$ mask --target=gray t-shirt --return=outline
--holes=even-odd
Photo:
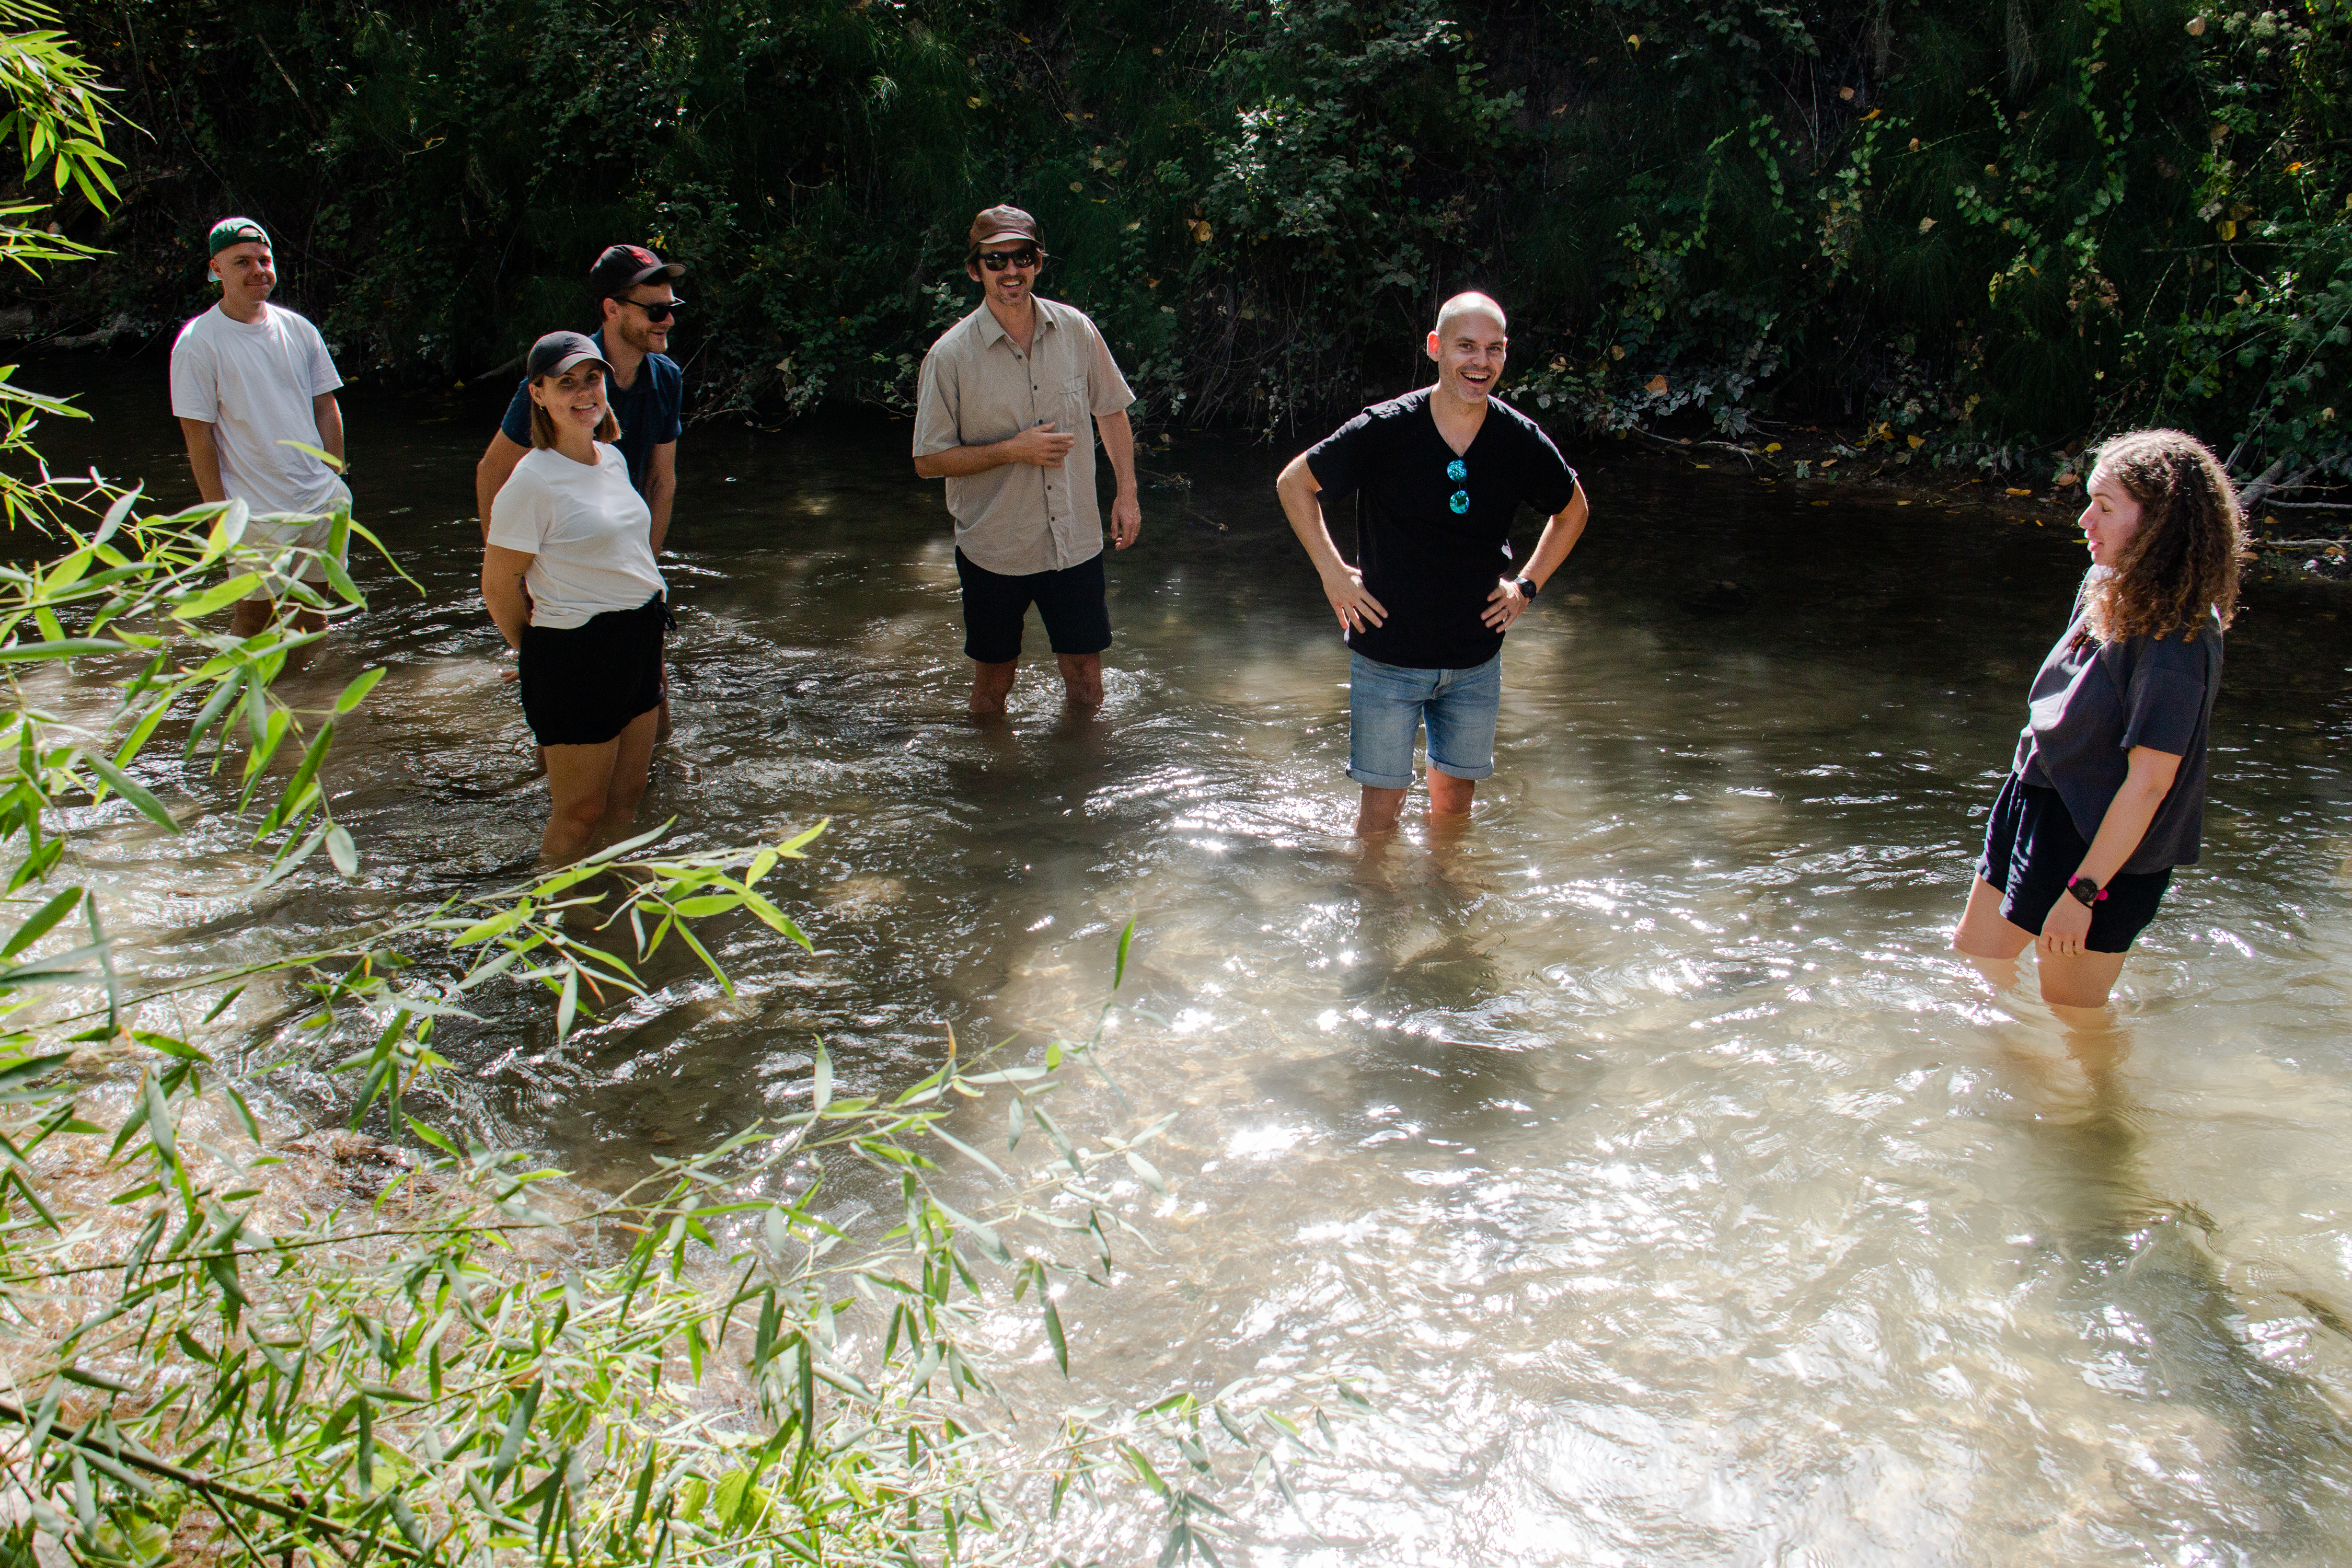
[[[2056,789],[2076,829],[2086,841],[2094,839],[2109,805],[2127,778],[2129,751],[2141,745],[2182,758],[2174,780],[2138,845],[2117,874],[2145,874],[2198,861],[2208,781],[2207,743],[2211,711],[2221,672],[2223,640],[2218,616],[2211,616],[2195,637],[2129,637],[2114,644],[2078,643],[2080,600],[2076,618],[2049,654],[2031,687],[2031,716],[2021,735],[2013,767],[2023,783]]]

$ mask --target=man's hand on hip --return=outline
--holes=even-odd
[[[1525,611],[1532,600],[1521,592],[1514,580],[1499,580],[1482,614],[1482,620],[1488,628],[1499,631],[1507,629]]]
[[[1045,468],[1060,468],[1077,439],[1075,434],[1056,431],[1053,421],[1045,421],[1021,432],[1003,444],[1003,449],[1010,460]]]
[[[1115,548],[1123,550],[1132,544],[1139,536],[1140,524],[1139,501],[1133,495],[1120,495],[1115,498],[1111,510],[1110,521],[1111,535]]]
[[[1365,630],[1383,625],[1386,614],[1385,608],[1364,588],[1362,575],[1358,569],[1343,565],[1338,573],[1322,574],[1321,579],[1327,596],[1342,627],[1349,631]]]

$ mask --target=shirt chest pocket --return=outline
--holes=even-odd
[[[1066,422],[1060,427],[1066,431],[1083,432],[1085,421],[1088,414],[1087,377],[1082,373],[1063,378],[1061,385],[1061,399],[1064,406]]]

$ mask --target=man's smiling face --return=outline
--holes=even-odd
[[[1439,388],[1460,402],[1481,404],[1499,384],[1507,358],[1507,338],[1503,323],[1481,313],[1463,313],[1446,326],[1443,339],[1436,331],[1430,334],[1426,350],[1438,365]]]
[[[633,286],[625,295],[609,301],[605,323],[608,343],[614,335],[641,353],[666,353],[668,336],[677,320],[673,310],[681,301],[669,279],[661,278]],[[655,321],[648,310],[672,312]]]
[[[1043,258],[1036,241],[1024,237],[1009,235],[982,245],[968,269],[982,285],[988,302],[1001,310],[1020,310],[1033,299],[1034,284]],[[989,258],[1005,258],[1001,269],[991,269],[987,264]]]
[[[212,258],[211,268],[220,280],[225,297],[233,305],[257,306],[268,299],[275,285],[274,258],[269,245],[257,241],[247,241],[225,247]]]

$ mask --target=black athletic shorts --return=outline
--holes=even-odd
[[[1016,661],[1021,652],[1024,619],[1030,603],[1036,604],[1055,655],[1079,656],[1101,653],[1110,643],[1103,557],[1099,552],[1088,561],[1064,570],[1013,575],[998,574],[974,564],[958,549],[955,558],[961,584],[967,657],[982,664]]]
[[[658,594],[635,609],[605,612],[572,629],[527,626],[520,653],[520,694],[528,721],[540,745],[602,744],[615,739],[636,717],[658,706],[662,696],[662,640],[669,617],[663,597]]]
[[[2003,892],[2001,913],[2011,923],[2037,935],[2090,849],[2055,789],[2025,784],[2013,773],[2002,785],[1992,810],[1978,876]],[[2135,938],[2153,918],[2173,876],[2169,868],[2157,872],[2116,875],[2108,885],[2105,897],[2093,906],[2091,927],[2084,945],[2090,951],[2111,953],[2127,952]]]

